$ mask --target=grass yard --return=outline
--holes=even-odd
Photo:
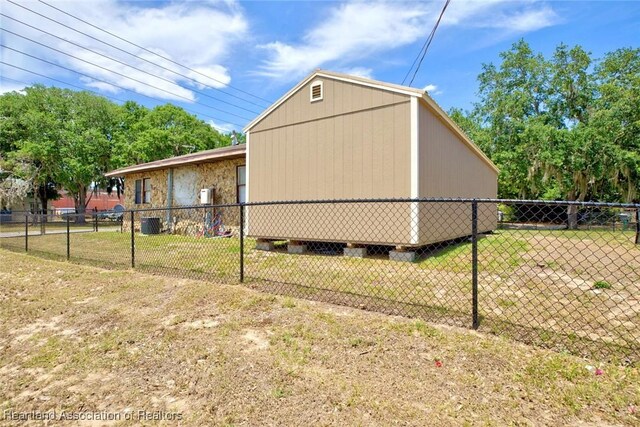
[[[25,229],[24,223],[4,223],[0,225],[0,237],[5,233],[24,233]],[[61,220],[56,220],[54,221],[50,221],[45,224],[45,233],[53,233],[66,232],[66,222]],[[78,224],[71,220],[70,225],[71,230],[93,231],[95,224],[91,219],[87,219],[87,222]],[[99,229],[118,231],[120,230],[120,223],[115,221],[108,221],[102,220],[98,223]],[[42,224],[38,223],[36,224],[30,223],[28,229],[30,234],[39,234],[42,229]]]
[[[25,228],[24,224],[16,223],[4,223],[0,224],[0,233],[9,232],[24,232]],[[28,227],[33,230],[34,226]]]
[[[1,250],[2,264],[0,271],[0,399],[2,410],[27,411],[167,411],[181,413],[184,425],[508,425],[638,425],[640,421],[640,373],[637,367],[595,362],[518,343],[500,337],[327,304],[265,294],[244,287],[180,278],[152,276],[134,270],[109,270],[43,259]],[[99,240],[101,249],[118,248],[117,236],[110,240]],[[81,238],[100,238],[109,233],[94,233]],[[118,424],[139,425],[136,419]]]
[[[640,247],[633,244],[634,232],[543,230],[501,230],[478,240],[480,329],[517,339],[579,354],[602,358],[614,356],[620,361],[638,362],[640,354]],[[287,255],[285,247],[275,252],[256,251],[253,239],[246,239],[245,266],[245,281],[249,286],[272,292],[349,305],[394,314],[401,314],[466,327],[471,324],[471,244],[464,242],[426,253],[421,261],[413,264],[392,262],[382,255],[359,259],[315,253],[300,255]],[[167,235],[147,236],[136,234],[136,269],[181,277],[204,279],[236,284],[239,277],[240,252],[238,239],[208,239]],[[71,258],[105,267],[127,268],[131,265],[130,233],[100,232],[71,234]],[[29,237],[29,250],[58,259],[66,258],[66,235],[47,235]],[[2,238],[0,244],[23,249],[24,238]]]

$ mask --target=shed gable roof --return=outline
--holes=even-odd
[[[350,75],[332,72],[324,70],[316,70],[300,82],[248,124],[242,129],[245,133],[249,131],[270,114],[289,99],[308,83],[317,78],[325,78],[388,91],[405,95],[415,96],[419,97],[423,95],[424,91],[410,87],[397,85]]]
[[[335,80],[378,89],[419,98],[423,104],[439,118],[453,132],[460,137],[465,144],[492,169],[497,173],[499,170],[495,164],[477,146],[466,134],[424,90],[374,80],[350,75],[332,72],[324,70],[316,70],[295,86],[268,108],[242,129],[245,133],[248,132],[310,82],[317,78],[326,78]]]

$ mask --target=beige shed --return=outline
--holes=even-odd
[[[247,202],[352,199],[396,198],[496,198],[498,169],[482,151],[470,140],[425,91],[353,76],[318,70],[307,77],[245,127],[247,138]],[[359,244],[379,244],[414,247],[457,238],[471,234],[471,206],[453,202],[436,204],[406,202],[402,203],[256,206],[248,207],[248,235],[261,239],[340,242]],[[479,209],[479,232],[496,228],[496,208],[482,204]]]

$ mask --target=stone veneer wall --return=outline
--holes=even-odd
[[[125,208],[128,210],[134,209],[157,208],[163,208],[167,206],[167,170],[156,170],[139,173],[135,173],[125,176],[125,186],[124,190],[125,200]],[[151,203],[144,204],[135,204],[135,181],[144,179],[145,178],[151,178]]]
[[[194,191],[193,204],[199,206],[199,191],[203,188],[213,188],[215,192],[215,198],[212,204],[233,204],[237,202],[236,171],[238,166],[245,165],[245,158],[240,158],[207,163],[174,167],[174,200],[173,207],[177,207],[175,196],[176,191]],[[125,206],[127,210],[132,209],[159,208],[166,209],[168,193],[168,169],[129,174],[125,178]],[[172,227],[175,233],[192,235],[196,233],[204,222],[205,209],[189,209],[187,210],[171,210],[171,217]],[[135,180],[150,178],[152,188],[151,203],[135,205]],[[235,232],[239,224],[239,210],[236,206],[226,208],[220,208],[224,226]],[[176,176],[181,173],[188,175],[191,171],[195,172],[195,186],[191,182],[190,188],[176,188]],[[163,230],[168,228],[166,211],[159,211],[155,213],[149,212],[143,216],[160,216]],[[125,217],[123,226],[124,230],[130,230],[128,217]],[[135,227],[137,231],[140,226],[137,214]],[[211,209],[212,214],[216,213]]]

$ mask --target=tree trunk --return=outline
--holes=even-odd
[[[86,186],[81,186],[76,197],[74,197],[75,207],[77,215],[75,223],[85,223],[86,221],[84,215],[86,211]]]
[[[40,202],[41,206],[40,212],[36,210],[36,213],[42,214],[40,217],[43,224],[47,221],[48,200],[47,196],[46,185],[39,185],[38,188],[38,198]]]
[[[567,224],[567,228],[571,230],[574,230],[578,228],[578,207],[574,205],[570,205],[567,209],[567,217],[568,215]]]
[[[569,205],[567,208],[567,229],[574,230],[578,228],[578,206],[574,205]],[[568,196],[568,201],[575,201],[576,197],[574,192],[570,192]]]

